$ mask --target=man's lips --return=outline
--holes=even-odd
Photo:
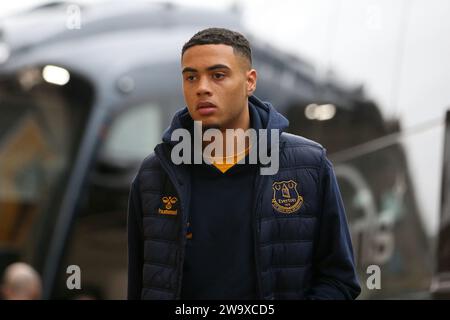
[[[204,116],[209,115],[213,113],[217,110],[217,106],[210,102],[199,102],[197,105],[197,110],[200,115]]]

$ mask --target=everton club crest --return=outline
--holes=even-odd
[[[273,192],[272,205],[275,210],[281,213],[288,214],[295,212],[302,206],[303,202],[303,197],[298,193],[297,186],[297,182],[290,180],[286,181],[274,182],[272,186]]]

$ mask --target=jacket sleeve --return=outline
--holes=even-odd
[[[331,163],[326,157],[324,151],[323,162],[320,177],[320,186],[322,197],[322,211],[319,223],[317,236],[314,249],[312,286],[307,296],[308,299],[354,299],[360,294],[361,290],[358,279],[355,266],[352,244],[343,203],[333,168]]]
[[[142,215],[139,191],[137,184],[137,179],[135,178],[131,186],[128,205],[127,226],[128,250],[128,283],[127,298],[130,300],[137,300],[141,298],[143,259],[143,247],[142,224]]]

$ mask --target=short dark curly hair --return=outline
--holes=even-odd
[[[239,54],[248,60],[250,67],[252,64],[252,56],[250,44],[249,42],[241,33],[227,29],[223,28],[207,28],[196,33],[189,41],[185,43],[182,49],[181,57],[183,57],[186,50],[192,47],[197,45],[218,44],[224,44],[232,47],[235,53]]]

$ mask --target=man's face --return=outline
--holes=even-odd
[[[249,62],[239,54],[235,54],[231,46],[220,44],[196,45],[186,50],[182,58],[183,87],[184,97],[190,114],[194,121],[202,121],[203,128],[233,129],[240,128],[247,129],[249,125],[248,98],[254,91],[256,87],[256,71],[249,68]]]

